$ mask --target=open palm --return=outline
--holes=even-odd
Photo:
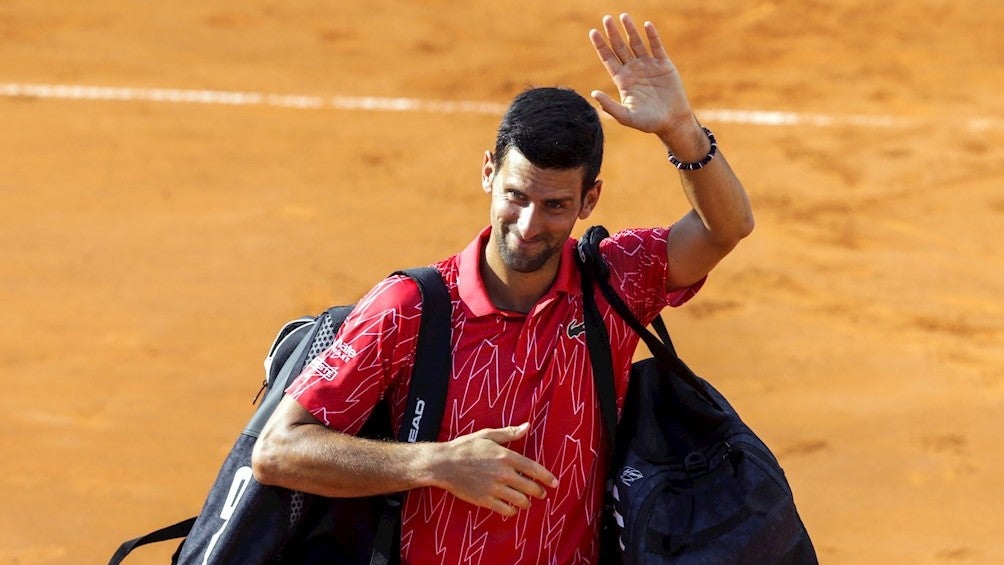
[[[646,47],[645,43],[629,15],[621,13],[620,20],[627,35],[626,42],[613,17],[609,16],[602,18],[605,35],[596,29],[590,30],[589,36],[602,63],[609,73],[620,95],[619,103],[602,91],[593,91],[592,96],[600,103],[601,107],[621,124],[646,132],[657,132],[668,129],[681,120],[689,119],[692,112],[676,67],[666,53],[653,24],[645,22],[644,26],[650,47]]]

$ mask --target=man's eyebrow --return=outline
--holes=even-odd
[[[565,203],[574,201],[574,198],[571,196],[565,196],[567,197],[552,198],[548,198],[543,201],[547,202],[560,203]]]
[[[546,198],[541,201],[551,203],[565,203],[572,202],[576,199],[571,195],[551,198]],[[503,191],[516,193],[524,196],[528,195],[525,191],[513,185],[504,184],[502,188]]]

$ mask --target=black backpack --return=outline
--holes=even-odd
[[[599,242],[609,235],[601,225],[589,229],[579,242],[579,258],[582,265],[586,332],[604,422],[615,451],[608,477],[609,502],[601,538],[602,563],[651,564],[818,564],[811,540],[797,512],[789,485],[774,455],[715,388],[692,372],[676,353],[661,317],[652,322],[658,337],[641,325],[608,282],[609,271],[599,252]],[[608,335],[593,296],[594,282],[618,314],[640,335],[654,356],[634,363],[621,420],[616,422],[613,370]]]
[[[265,360],[266,377],[263,387],[266,395],[225,460],[199,515],[124,543],[110,560],[110,565],[119,564],[136,546],[185,537],[172,558],[172,563],[237,563],[248,565],[263,563],[340,563],[381,564],[399,562],[400,512],[405,493],[362,498],[328,498],[257,483],[251,473],[251,452],[259,434],[289,385],[308,362],[332,344],[335,334],[353,306],[336,306],[316,317],[304,317],[288,322],[279,332]],[[396,437],[400,441],[436,441],[443,413],[450,367],[451,299],[438,270],[428,267],[401,271],[418,283],[423,303],[415,364],[410,385],[406,415]],[[359,435],[380,438],[393,438],[387,402],[380,402]],[[409,438],[413,420],[411,414],[422,414],[417,434]]]

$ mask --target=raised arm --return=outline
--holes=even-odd
[[[605,111],[621,124],[657,136],[671,155],[681,164],[704,163],[700,168],[679,171],[683,187],[692,209],[674,224],[667,239],[669,266],[668,288],[685,288],[701,279],[753,229],[754,220],[745,190],[718,148],[709,161],[711,139],[694,115],[677,69],[666,53],[655,27],[650,21],[644,23],[648,47],[628,13],[620,15],[623,33],[612,16],[603,17],[603,32],[593,29],[589,33],[590,40],[619,93],[619,102],[598,89],[591,94]]]

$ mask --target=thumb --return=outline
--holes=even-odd
[[[626,112],[625,108],[606,93],[598,90],[591,91],[591,96],[598,102],[603,110],[619,122],[621,122]]]
[[[487,430],[485,437],[499,444],[505,444],[523,437],[527,432],[529,428],[529,423],[525,422],[517,426],[509,426],[502,428]]]

